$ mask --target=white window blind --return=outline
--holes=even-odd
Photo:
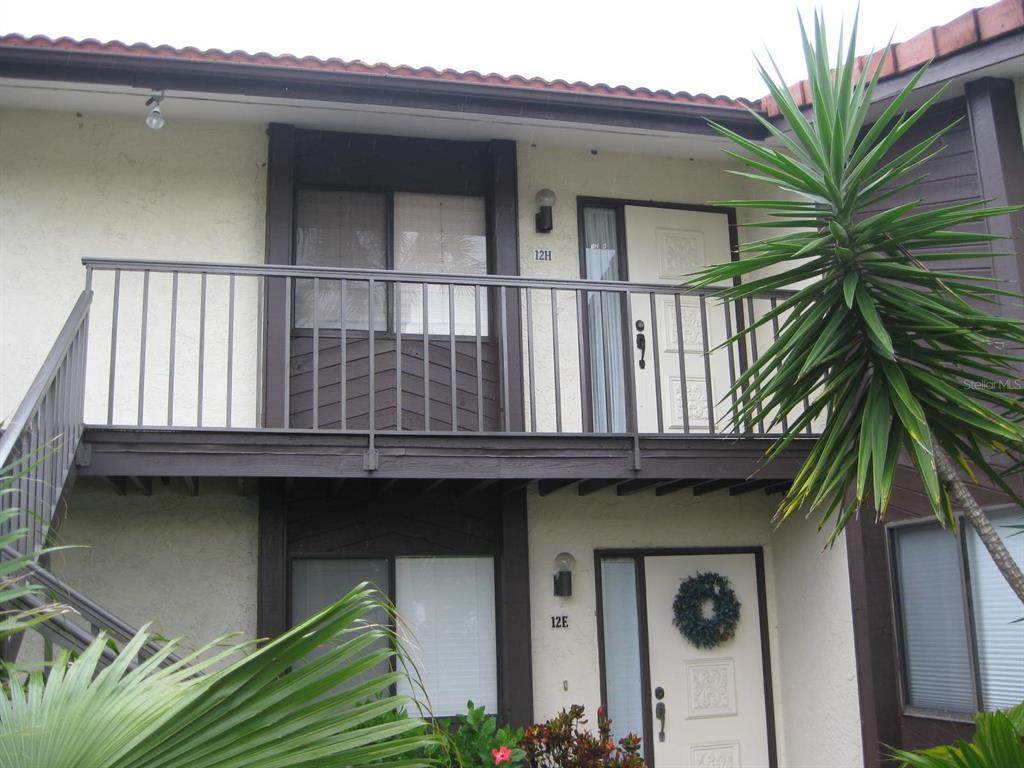
[[[296,229],[295,260],[297,265],[306,266],[387,269],[387,199],[384,194],[332,191],[300,190],[296,196]],[[294,327],[311,329],[314,325],[314,306],[319,311],[317,319],[321,328],[338,329],[344,308],[346,329],[363,330],[368,329],[369,303],[369,283],[360,281],[348,281],[343,297],[340,281],[321,279],[319,283],[319,296],[315,297],[313,279],[295,279]],[[387,306],[387,285],[376,285],[374,293],[374,326],[378,331],[386,328]]]
[[[396,603],[400,618],[399,631],[417,666],[434,712],[443,715],[463,713],[468,699],[492,713],[497,711],[497,682],[494,575],[494,562],[492,557],[399,557],[395,564],[395,583]],[[399,694],[420,695],[403,681],[398,686]]]
[[[927,525],[902,528],[896,532],[897,569],[902,626],[907,702],[911,706],[968,713],[975,709],[968,631],[962,595],[962,583],[958,553],[958,539],[948,531],[936,526]]]
[[[395,266],[396,271],[458,274],[487,274],[487,260],[485,203],[483,198],[443,195],[396,193],[394,197],[395,243]],[[449,334],[450,324],[449,287],[444,285],[427,285],[427,332],[433,334]],[[401,319],[400,326],[403,333],[423,333],[423,289],[421,284],[403,284],[400,293]],[[458,286],[454,290],[455,335],[476,335],[477,312],[473,286]],[[480,334],[487,334],[487,291],[480,289]]]
[[[1024,609],[999,572],[983,544],[973,529],[969,528],[967,534],[968,553],[982,704],[985,709],[998,709],[1013,706],[1024,700],[1024,622],[1015,621],[1024,615]],[[1017,509],[989,511],[989,517],[1017,563],[1024,564],[1024,534],[1013,535],[1017,529],[1006,527],[1024,524],[1024,513]]]
[[[612,736],[616,741],[631,732],[637,734],[643,734],[643,700],[641,688],[641,669],[635,566],[633,558],[605,559],[601,561],[602,610],[608,715],[612,721]]]
[[[291,575],[291,625],[294,626],[340,599],[362,582],[372,582],[383,594],[388,595],[388,563],[386,559],[301,558],[292,560]],[[386,624],[389,620],[386,611],[375,609],[366,614],[365,620],[375,624]],[[387,669],[379,668],[376,673],[383,673]],[[316,657],[318,651],[310,655]]]

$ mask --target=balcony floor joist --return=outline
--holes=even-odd
[[[159,429],[104,427],[86,427],[77,462],[81,476],[123,476],[226,477],[456,479],[577,479],[668,480],[673,478],[791,480],[814,440],[797,440],[782,457],[765,466],[763,456],[771,439],[754,437],[718,436],[677,437],[617,435],[546,435],[458,433],[453,435],[377,434],[373,442],[378,453],[378,468],[367,470],[368,435],[355,433],[316,434],[300,431],[273,430]]]

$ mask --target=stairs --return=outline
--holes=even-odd
[[[0,496],[0,511],[12,513],[0,526],[0,534],[23,533],[11,545],[0,550],[0,559],[7,560],[43,551],[55,534],[60,518],[60,509],[66,488],[73,482],[75,457],[83,434],[87,331],[92,292],[87,290],[81,294],[20,406],[0,433],[0,487],[9,486]],[[65,607],[64,612],[37,625],[32,629],[54,646],[80,652],[103,631],[119,647],[136,634],[137,630],[54,576],[38,560],[21,569],[17,580],[42,587],[43,593],[21,596],[8,605],[14,608],[31,609],[54,603]],[[14,661],[21,642],[6,642],[2,651],[6,661]],[[144,657],[160,647],[152,642],[139,654]],[[117,655],[114,646],[103,652],[108,663]]]

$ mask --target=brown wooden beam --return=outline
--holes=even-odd
[[[698,484],[693,487],[693,496],[701,496],[732,486],[740,481],[733,479],[722,479],[703,482]]]
[[[579,480],[575,479],[543,479],[538,482],[538,491],[540,496],[547,496],[561,489],[575,484]]]
[[[682,479],[665,483],[655,488],[655,496],[662,496],[681,491],[696,485],[702,481],[695,479]]]
[[[593,479],[589,480],[584,480],[579,483],[578,492],[578,496],[587,496],[610,486],[614,485],[620,481],[616,479]]]
[[[637,480],[631,480],[618,484],[616,488],[616,494],[619,496],[628,496],[638,493],[663,481],[656,479],[639,479]]]
[[[740,495],[769,486],[775,482],[771,480],[760,479],[756,480],[752,480],[737,484],[729,488],[729,496],[735,496]]]
[[[767,495],[771,495],[777,493],[785,493],[791,486],[793,481],[786,480],[784,481],[774,482],[768,485],[764,489],[764,493]]]

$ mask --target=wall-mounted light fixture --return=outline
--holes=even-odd
[[[537,192],[535,199],[537,205],[539,209],[535,216],[536,230],[539,233],[546,233],[552,231],[553,227],[553,221],[552,208],[556,201],[556,196],[554,192],[546,187]]]
[[[555,559],[555,564],[556,572],[554,576],[554,595],[561,597],[572,597],[572,573],[575,563],[575,559],[573,555],[567,552],[562,552],[557,555]]]
[[[146,101],[146,106],[149,107],[145,120],[147,126],[154,130],[160,130],[165,124],[165,119],[162,113],[160,105],[164,97],[164,91],[154,89],[151,94],[150,98]]]

